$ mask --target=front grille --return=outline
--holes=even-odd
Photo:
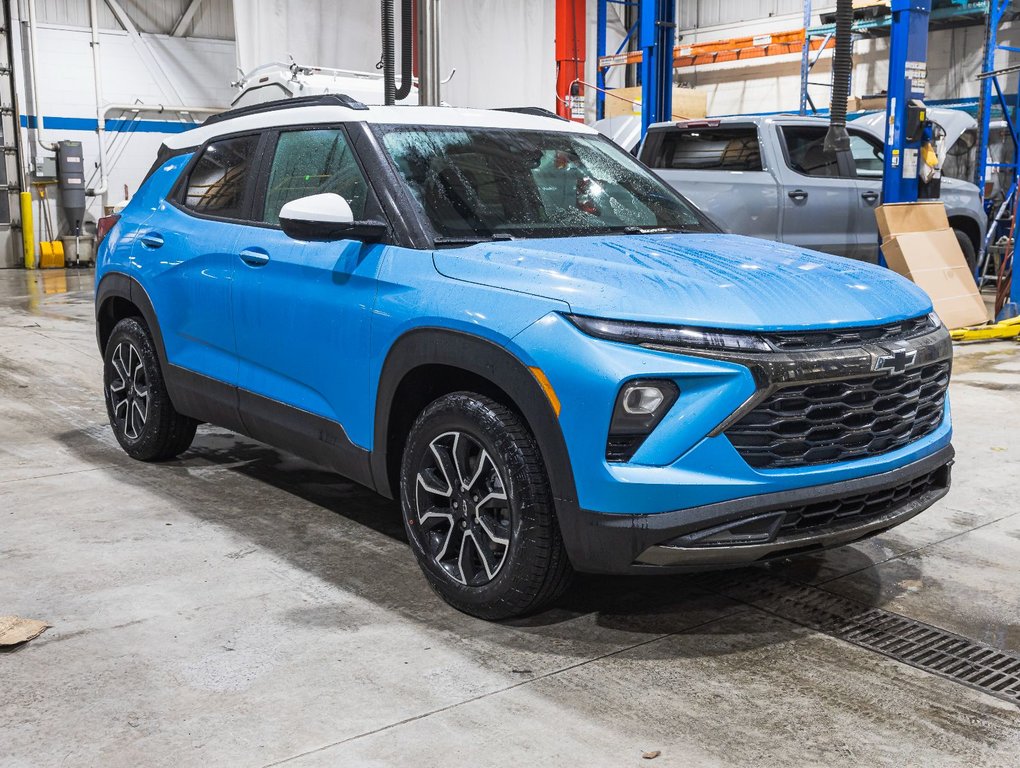
[[[777,538],[837,526],[852,524],[861,524],[872,518],[876,518],[901,508],[927,493],[945,488],[948,483],[948,467],[944,466],[908,481],[892,487],[828,501],[808,503],[802,506],[787,508],[778,530]]]
[[[769,469],[840,462],[878,455],[897,449],[932,432],[942,421],[951,362],[943,361],[892,374],[876,374],[839,381],[793,385],[776,391],[724,432],[744,460],[754,468]]]
[[[926,315],[885,325],[857,328],[825,330],[815,330],[800,332],[779,332],[769,333],[766,338],[777,350],[788,351],[801,351],[822,348],[857,346],[865,344],[884,343],[912,338],[934,330],[935,325],[930,316]]]

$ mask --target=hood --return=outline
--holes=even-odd
[[[945,137],[940,144],[938,155],[940,163],[944,163],[948,151],[957,141],[963,133],[977,125],[976,119],[963,111],[945,108],[929,107],[927,111],[929,119],[941,126],[946,133]],[[874,112],[849,121],[849,125],[866,130],[881,141],[885,142],[886,112]]]
[[[618,115],[593,122],[592,127],[627,151],[632,153],[640,143],[642,138],[641,116],[637,115]]]
[[[610,318],[712,327],[769,330],[867,326],[912,317],[931,311],[930,298],[914,284],[885,268],[760,239],[720,234],[669,234],[524,240],[483,244],[433,252],[436,270],[451,278],[564,301],[574,313]]]

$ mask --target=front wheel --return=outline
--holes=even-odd
[[[402,462],[400,484],[405,525],[414,554],[432,587],[451,605],[466,613],[493,621],[536,611],[559,597],[568,585],[572,573],[557,523],[545,468],[534,439],[518,415],[498,402],[476,393],[456,392],[437,399],[422,412],[410,432]]]

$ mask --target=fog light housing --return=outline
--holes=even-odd
[[[678,398],[679,390],[675,382],[668,380],[633,380],[624,384],[616,398],[606,448],[606,461],[617,463],[629,461],[647,437],[659,424]]]

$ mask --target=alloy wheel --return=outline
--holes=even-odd
[[[509,549],[511,532],[511,510],[502,476],[494,460],[478,440],[463,432],[451,431],[442,434],[432,440],[422,459],[416,479],[415,500],[421,543],[427,554],[456,582],[469,586],[483,586],[495,578],[506,560]]]
[[[111,358],[112,376],[108,386],[115,420],[125,437],[130,440],[136,440],[140,437],[148,416],[149,406],[149,393],[147,377],[140,353],[132,343],[124,341],[117,345]]]

